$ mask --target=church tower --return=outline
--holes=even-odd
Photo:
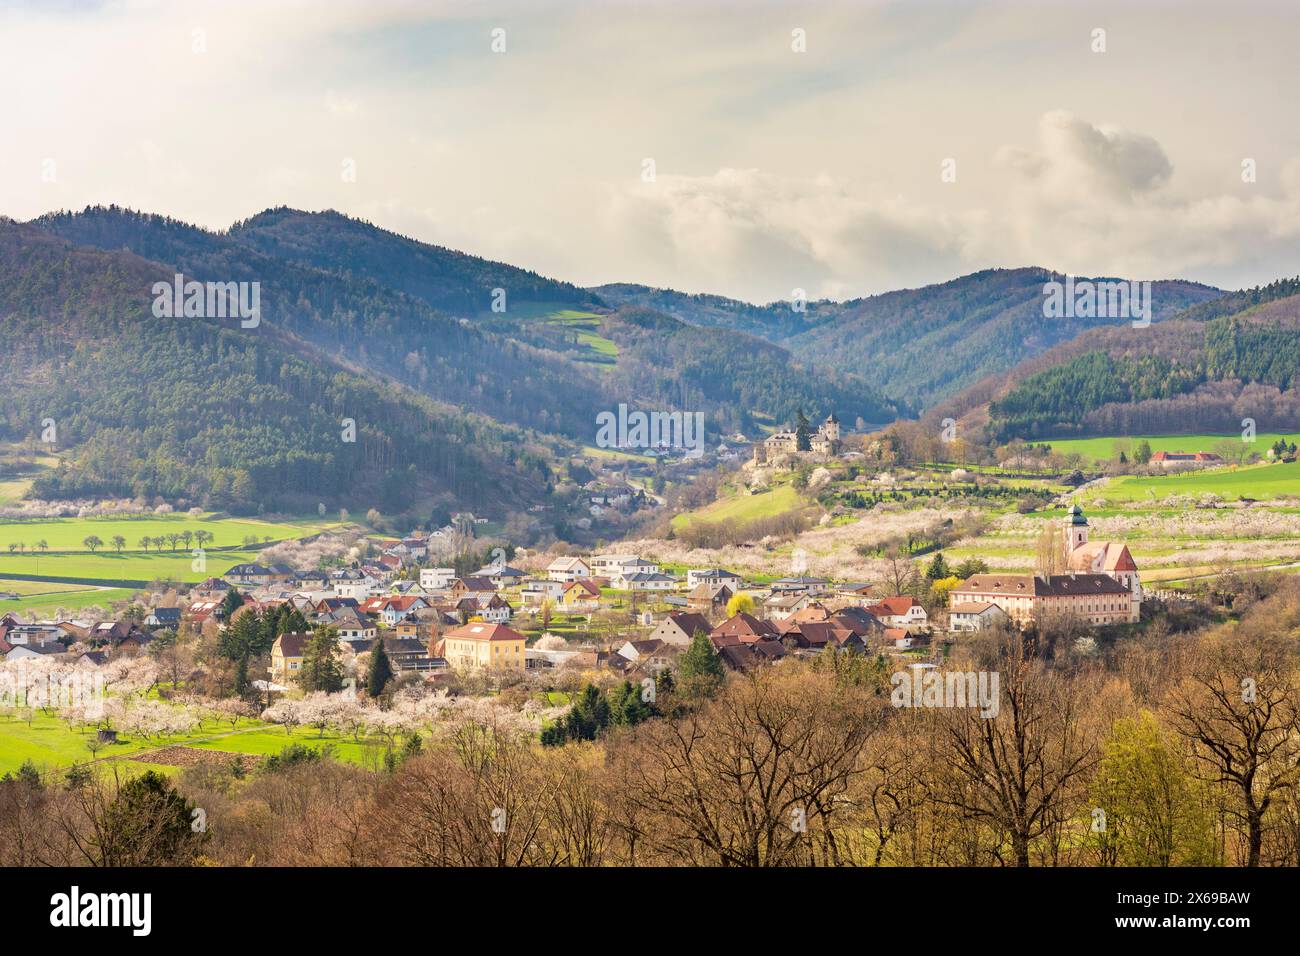
[[[1065,551],[1067,556],[1088,542],[1089,527],[1087,519],[1077,503],[1072,506],[1066,520],[1064,528],[1065,540]]]
[[[827,418],[823,424],[820,430],[826,439],[833,443],[838,443],[841,437],[840,428],[840,424],[833,411]]]

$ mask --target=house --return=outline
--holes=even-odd
[[[763,601],[763,612],[775,620],[781,620],[789,617],[807,606],[812,600],[807,593],[790,594],[782,593],[774,593]]]
[[[718,568],[710,568],[708,569],[692,569],[687,571],[687,587],[692,590],[701,584],[729,586],[734,592],[743,586],[743,580],[741,576],[732,572]]]
[[[772,594],[800,594],[819,595],[827,592],[829,583],[826,578],[799,576],[783,578],[775,581],[770,585]]]
[[[430,605],[420,596],[395,596],[381,599],[378,617],[382,622],[391,627],[416,611],[423,609]]]
[[[677,585],[677,580],[668,575],[655,572],[632,571],[617,573],[610,582],[615,589],[631,591],[664,591],[674,589]]]
[[[509,621],[513,615],[513,606],[506,600],[495,593],[485,600],[482,597],[478,598],[478,616],[488,623],[504,623]]]
[[[1223,460],[1218,454],[1203,452],[1188,453],[1160,451],[1152,455],[1150,459],[1150,464],[1165,468],[1181,466],[1208,467],[1221,464]]]
[[[892,596],[884,598],[873,604],[866,606],[865,610],[873,615],[889,628],[900,628],[910,631],[920,630],[928,624],[928,615],[924,608],[911,596]]]
[[[194,586],[189,595],[196,601],[211,601],[220,602],[231,589],[231,585],[220,577],[210,577]]]
[[[701,632],[707,635],[711,632],[712,626],[703,614],[692,612],[676,612],[668,614],[650,634],[648,639],[661,641],[665,644],[683,647],[688,646],[692,643],[695,633]]]
[[[949,629],[955,632],[973,632],[997,626],[1010,620],[1008,616],[997,604],[989,602],[965,602],[951,605],[949,612]]]
[[[638,555],[623,553],[625,554],[603,554],[592,556],[589,562],[590,573],[598,573],[611,576],[616,572],[621,571],[625,565],[630,564],[638,560]]]
[[[35,644],[13,645],[3,658],[7,662],[11,662],[26,659],[35,659],[65,655],[68,650],[60,643],[54,642]]]
[[[772,640],[764,640],[748,644],[738,643],[725,645],[718,648],[719,657],[726,668],[733,671],[744,672],[753,670],[758,667],[777,662],[787,655],[787,651],[780,642]]]
[[[384,650],[395,670],[399,672],[424,672],[441,670],[446,667],[446,661],[440,658],[432,657],[426,644],[418,639],[397,637],[384,637],[383,642]],[[373,642],[366,650],[373,650]]]
[[[547,579],[543,580],[536,579],[527,581],[521,588],[520,594],[524,604],[530,606],[540,606],[548,600],[558,600],[569,582],[561,582]]]
[[[651,672],[657,672],[671,666],[676,656],[673,646],[656,639],[647,639],[636,641],[628,641],[616,652],[617,656],[636,666]]]
[[[564,557],[557,559],[549,564],[547,568],[548,578],[553,581],[566,582],[590,577],[592,570],[591,566],[581,558],[575,557]]]
[[[271,679],[282,683],[295,678],[302,667],[304,649],[311,636],[305,632],[287,632],[276,638],[271,650]]]
[[[240,564],[229,569],[223,576],[228,581],[234,584],[244,586],[264,586],[271,583],[273,579],[272,572],[267,568],[257,564]]]
[[[721,638],[725,644],[728,637],[742,643],[753,643],[760,640],[770,639],[779,641],[781,635],[775,625],[770,621],[756,618],[748,613],[740,612],[720,624],[709,632],[710,639],[718,646]]]
[[[486,598],[496,592],[496,587],[489,578],[477,576],[469,576],[461,578],[457,578],[453,583],[450,589],[450,593],[453,599],[459,601],[467,597],[480,598]]]
[[[527,578],[527,574],[519,569],[504,565],[500,566],[488,565],[475,572],[474,576],[488,578],[496,588],[503,589],[521,584]]]
[[[693,609],[708,611],[713,611],[725,608],[734,595],[732,587],[727,584],[714,584],[706,582],[701,582],[687,594],[687,606]]]
[[[421,587],[426,591],[436,591],[445,590],[450,587],[457,575],[453,568],[426,568],[420,570],[419,577]]]
[[[599,605],[600,589],[589,580],[574,580],[564,585],[560,598],[557,604],[568,612],[593,610]]]
[[[501,623],[474,622],[449,631],[441,638],[441,657],[445,658],[453,669],[468,670],[483,668],[494,670],[525,670],[524,650],[526,642],[524,635]]]
[[[180,626],[181,620],[181,610],[177,608],[154,608],[143,622],[144,626],[155,628],[167,628],[174,629]]]
[[[379,632],[375,622],[362,616],[355,606],[345,606],[315,614],[310,619],[314,625],[335,627],[340,640],[347,641],[365,640],[373,641]]]

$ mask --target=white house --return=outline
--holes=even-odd
[[[420,586],[427,591],[444,590],[450,587],[452,582],[457,576],[454,568],[426,568],[420,570]]]
[[[997,604],[988,602],[965,602],[952,605],[949,611],[949,625],[951,631],[974,632],[1006,622],[1011,619]]]
[[[900,628],[913,632],[923,629],[928,623],[928,616],[924,608],[913,598],[906,596],[890,596],[882,599],[874,605],[867,606],[866,610],[878,619],[888,628]]]
[[[743,584],[743,580],[740,575],[718,568],[709,569],[692,569],[687,571],[687,588],[692,590],[701,583],[711,585],[719,585],[726,584],[734,591],[738,590]]]
[[[664,574],[635,571],[636,572],[620,572],[611,578],[611,586],[618,590],[639,591],[665,591],[675,589],[678,584],[677,580],[670,576]]]
[[[577,557],[565,557],[557,559],[547,566],[548,578],[553,581],[567,582],[591,576],[592,568],[586,561]]]

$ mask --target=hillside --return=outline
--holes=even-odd
[[[546,498],[548,475],[543,459],[526,451],[526,435],[382,380],[359,376],[271,322],[246,331],[235,320],[159,319],[150,311],[152,283],[171,280],[171,268],[125,252],[76,247],[31,225],[0,221],[0,334],[6,345],[0,364],[0,437],[17,441],[40,434],[42,420],[54,419],[65,463],[35,482],[34,494],[49,497],[155,496],[218,510],[308,510],[323,502],[333,506],[405,506],[424,495],[498,514],[506,501],[517,507]],[[356,420],[356,442],[342,441],[342,419]]]
[[[804,313],[795,312],[787,301],[758,306],[716,296],[694,295],[628,284],[605,285],[592,290],[608,302],[646,306],[701,327],[741,330],[781,344],[810,368],[863,373],[882,393],[906,405],[927,407],[992,374],[1004,371],[1092,328],[1115,324],[1109,318],[1044,318],[1044,283],[1062,276],[1037,268],[987,270],[939,284],[842,302],[808,302]],[[1218,298],[1218,290],[1191,282],[1163,281],[1152,283],[1153,319],[1158,322],[1191,305]]]
[[[932,416],[948,415],[985,427],[994,440],[1059,438],[1090,435],[1240,430],[1242,418],[1255,419],[1258,429],[1291,429],[1300,425],[1300,392],[1295,387],[1300,370],[1300,280],[1285,280],[1193,307],[1166,322],[1144,329],[1117,327],[1093,330],[1019,365],[1005,374],[990,377],[933,410]]]

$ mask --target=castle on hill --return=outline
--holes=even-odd
[[[789,454],[796,455],[802,454],[821,457],[831,457],[839,453],[841,446],[841,435],[840,424],[833,411],[810,436],[810,449],[805,452],[798,452],[798,433],[794,429],[775,432],[763,441],[754,443],[753,464],[762,465],[781,455]]]

